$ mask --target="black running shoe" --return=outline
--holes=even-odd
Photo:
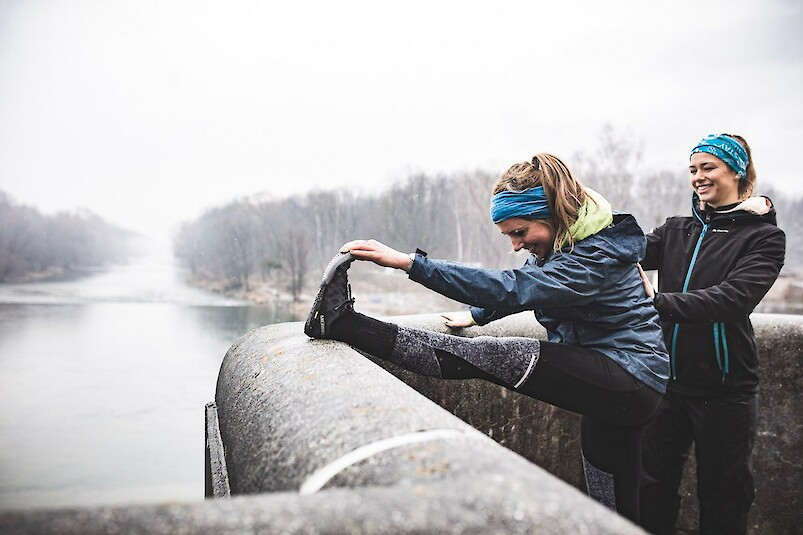
[[[324,271],[323,278],[319,290],[305,324],[304,331],[310,338],[327,338],[331,324],[338,318],[348,311],[353,309],[353,300],[351,296],[350,286],[348,282],[347,271],[350,265],[355,259],[350,253],[339,253],[330,262]]]

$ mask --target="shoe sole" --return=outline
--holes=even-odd
[[[330,283],[338,267],[339,267],[345,263],[355,260],[351,253],[338,253],[329,263],[325,269],[324,272],[321,285],[324,286]]]
[[[305,324],[304,333],[313,338],[320,338],[325,336],[325,328],[324,319],[319,313],[325,291],[333,278],[338,268],[344,264],[356,260],[350,253],[338,253],[329,263],[325,269],[319,289]]]

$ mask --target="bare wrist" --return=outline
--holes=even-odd
[[[428,256],[426,252],[422,250],[417,248],[415,252],[409,254],[410,261],[405,269],[405,271],[409,273],[413,266],[415,261],[416,256],[419,255],[423,257]]]
[[[409,253],[408,255],[409,261],[405,267],[403,268],[405,272],[409,273],[414,263],[416,253]]]

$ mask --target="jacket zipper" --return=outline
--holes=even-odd
[[[684,284],[682,290],[683,294],[687,291],[694,266],[703,240],[710,226],[710,222],[703,222],[695,210],[693,212],[703,225],[702,230],[695,247]],[[679,329],[679,324],[676,323],[673,329],[672,342],[670,354],[670,358],[672,377],[673,379],[677,379],[676,363],[676,355],[677,337]]]

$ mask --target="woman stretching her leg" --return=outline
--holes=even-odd
[[[632,215],[612,215],[610,205],[598,194],[580,184],[561,160],[544,152],[525,163],[514,164],[495,184],[491,205],[491,219],[511,241],[515,251],[525,248],[532,254],[522,268],[515,270],[487,270],[427,258],[424,253],[405,254],[373,240],[348,242],[328,267],[304,329],[309,337],[341,340],[360,350],[420,374],[448,379],[480,378],[582,415],[581,438],[588,494],[638,524],[642,431],[660,402],[668,376],[668,360],[656,311],[644,292],[637,266],[645,251],[646,240]],[[450,317],[446,324],[453,327],[479,326],[513,313],[532,309],[540,323],[547,329],[549,341],[516,337],[480,337],[471,339],[397,326],[355,312],[347,278],[347,268],[356,258],[407,271],[410,279],[452,299],[471,305],[470,317]]]

